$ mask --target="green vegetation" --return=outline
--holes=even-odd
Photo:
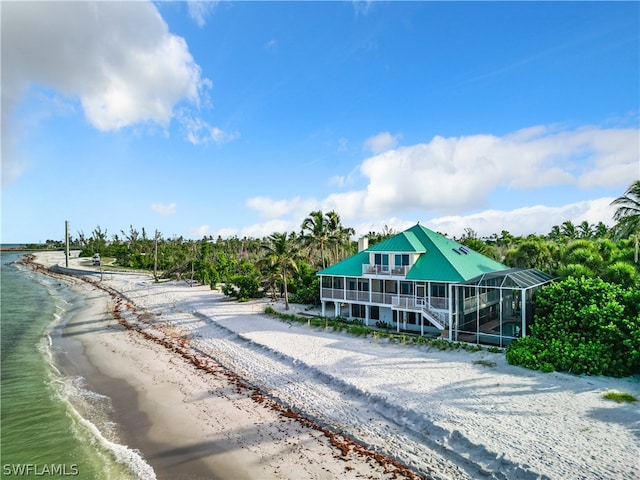
[[[281,233],[274,233],[269,237],[267,242],[262,244],[262,248],[266,251],[266,256],[260,261],[268,268],[275,268],[274,272],[277,278],[282,280],[283,294],[286,309],[289,310],[289,302],[287,281],[289,273],[298,271],[298,262],[300,259],[300,254],[296,239],[295,232],[288,235]]]
[[[632,403],[637,401],[636,397],[630,394],[621,392],[614,391],[610,391],[603,394],[603,398],[614,401],[618,403]]]
[[[507,349],[506,357],[509,363],[549,372],[554,370],[582,374],[621,377],[640,372],[640,289],[623,287],[606,282],[598,278],[571,278],[548,285],[538,291],[535,298],[535,314],[530,336],[515,341]]]
[[[568,221],[553,231],[553,238],[557,241],[558,261],[554,262],[554,255],[547,256],[542,245],[530,251],[531,256],[539,252],[538,259],[548,259],[549,267],[565,280],[545,287],[536,292],[534,318],[530,336],[515,341],[508,348],[506,356],[509,363],[549,372],[556,370],[582,374],[620,377],[640,373],[640,287],[638,265],[638,239],[640,235],[640,181],[635,181],[624,194],[612,202],[617,208],[614,218],[618,223],[609,231],[601,225],[592,230],[585,221],[578,230]],[[574,239],[563,244],[564,236]]]
[[[481,238],[469,227],[457,241],[510,267],[537,268],[558,277],[557,283],[541,291],[534,305],[535,323],[529,336],[513,343],[506,354],[510,362],[545,371],[563,371],[620,376],[639,372],[638,310],[640,283],[640,262],[638,248],[640,237],[640,182],[636,181],[612,204],[616,206],[615,227],[609,228],[604,223],[590,224],[585,221],[576,225],[570,221],[554,226],[547,235],[514,236],[507,231]],[[88,237],[82,232],[70,240],[72,248],[80,248],[82,256],[89,257],[98,252],[102,258],[114,258],[114,268],[152,271],[156,279],[186,279],[220,289],[228,296],[242,300],[268,295],[274,300],[314,305],[320,304],[317,271],[357,252],[357,243],[352,240],[354,229],[343,226],[337,211],[323,212],[319,210],[310,213],[301,224],[299,232],[275,233],[263,239],[207,237],[197,240],[187,240],[181,237],[165,238],[157,231],[150,235],[133,227],[110,236],[99,225]],[[396,342],[427,343],[436,348],[459,348],[444,340],[396,337],[394,331],[377,331],[377,338],[387,337]],[[382,232],[368,232],[370,246],[397,233],[386,225]],[[64,241],[48,240],[41,248],[63,249]],[[321,320],[323,326],[331,324],[328,320]]]

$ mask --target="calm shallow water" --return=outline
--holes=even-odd
[[[149,467],[136,452],[119,443],[116,426],[110,421],[111,404],[109,398],[87,390],[83,377],[63,375],[53,360],[66,354],[58,349],[57,340],[65,323],[84,306],[84,299],[56,280],[33,272],[20,265],[14,264],[23,254],[14,252],[2,252],[0,259],[1,275],[0,279],[1,399],[1,428],[0,448],[3,477],[64,478],[68,476],[85,479],[122,479],[149,478]]]

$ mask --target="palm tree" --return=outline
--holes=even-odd
[[[302,239],[304,243],[310,250],[314,250],[317,245],[320,252],[322,264],[322,268],[326,268],[326,259],[325,250],[331,239],[330,236],[329,226],[327,218],[320,209],[316,211],[312,211],[308,217],[304,219],[301,227],[303,236]]]
[[[607,226],[601,221],[595,226],[595,234],[596,238],[603,238],[607,236],[609,230]]]
[[[556,225],[553,225],[550,232],[547,237],[551,240],[558,241],[562,236],[560,226]]]
[[[635,247],[634,261],[638,264],[639,258],[638,252],[639,248],[640,228],[640,180],[637,180],[629,186],[624,195],[615,199],[611,204],[618,206],[613,218],[618,222],[614,228],[619,236],[627,236],[634,239]]]
[[[287,283],[288,274],[290,270],[297,272],[298,268],[299,250],[295,233],[291,233],[288,237],[286,233],[274,233],[267,238],[267,242],[262,244],[262,248],[266,251],[266,256],[262,261],[271,266],[278,266],[282,280],[283,286],[285,305],[285,309],[289,310],[288,292]]]
[[[344,251],[344,247],[349,245],[351,236],[355,234],[355,230],[350,227],[344,227],[341,222],[340,216],[335,210],[331,210],[325,215],[329,241],[334,246],[334,261],[336,262],[341,259],[340,250]]]
[[[578,225],[577,229],[579,233],[580,238],[585,238],[587,239],[592,237],[593,235],[594,229],[592,225],[587,221],[585,220]]]
[[[355,229],[351,227],[340,227],[339,234],[341,250],[341,254],[340,258],[336,258],[336,262],[346,257],[346,256],[350,254],[352,242],[351,239],[355,234]]]
[[[566,221],[561,224],[561,232],[563,236],[569,238],[569,239],[573,239],[577,238],[577,233],[575,225],[569,220]]]

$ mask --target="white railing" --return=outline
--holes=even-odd
[[[321,290],[321,298],[326,299],[345,299],[345,289],[323,288]]]
[[[448,309],[448,303],[446,298],[434,297],[430,299],[408,295],[394,295],[392,304],[402,309],[418,311],[422,309],[424,305],[437,310],[444,310]]]
[[[392,304],[393,299],[395,296],[395,294],[384,293],[380,292],[372,292],[371,295],[371,303],[385,304],[389,305]]]
[[[447,314],[443,312],[436,310],[437,307],[424,299],[406,295],[395,295],[392,304],[395,308],[412,311],[419,311],[428,321],[441,330],[444,330],[447,323]],[[440,301],[445,299],[436,299]]]
[[[431,323],[437,327],[438,329],[443,330],[446,328],[447,319],[447,315],[442,312],[437,311],[431,308],[425,304],[422,308],[422,313],[424,317],[428,319]]]
[[[362,264],[362,275],[372,275],[395,276],[406,276],[410,268],[409,266],[396,266],[392,267],[388,265],[380,265]]]
[[[424,300],[416,297],[405,295],[394,295],[392,304],[393,306],[401,309],[419,311]]]
[[[345,300],[363,302],[377,304],[382,304],[391,305],[396,294],[376,292],[360,291],[329,288],[323,287],[321,290],[321,299],[326,299]]]
[[[444,310],[446,306],[445,302],[439,302],[436,304],[430,303],[425,299],[407,295],[400,295],[389,293],[362,291],[340,289],[328,288],[321,288],[321,298],[339,300],[377,304],[390,305],[396,309],[411,311],[420,312],[433,323],[443,324],[447,324],[447,314],[437,309]],[[433,300],[446,300],[437,298]]]
[[[369,298],[370,296],[368,291],[363,291],[347,290],[346,293],[346,300],[354,300],[362,302],[369,302]]]

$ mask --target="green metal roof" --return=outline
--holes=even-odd
[[[406,276],[407,280],[449,282],[463,282],[486,273],[507,270],[508,267],[466,247],[457,242],[417,224],[411,228],[319,272],[318,275],[326,275],[358,277],[362,276],[362,264],[369,264],[369,252],[412,253],[418,253],[419,257]]]
[[[509,269],[508,267],[492,259],[470,249],[457,242],[418,224],[408,230],[414,232],[426,249],[426,254],[422,254],[408,273],[406,278],[410,280],[424,280],[450,282],[459,282],[468,280],[484,273]]]
[[[408,230],[398,234],[375,245],[368,249],[370,251],[377,252],[420,253],[425,252],[425,248],[413,232]]]
[[[317,273],[319,275],[343,276],[354,277],[362,276],[362,264],[369,264],[369,253],[367,249],[343,260]]]

